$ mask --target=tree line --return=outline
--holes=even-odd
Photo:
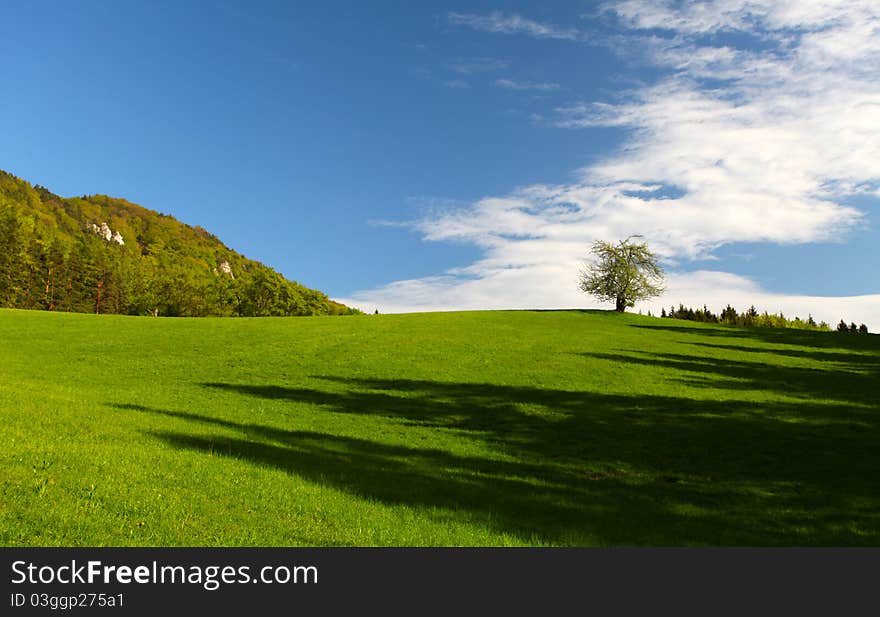
[[[664,306],[661,310],[660,317],[708,323],[716,323],[747,327],[791,328],[796,329],[826,331],[831,331],[829,324],[823,321],[817,323],[810,314],[805,320],[798,317],[789,320],[782,312],[776,314],[772,314],[765,311],[760,313],[753,305],[743,312],[739,312],[729,304],[718,314],[714,313],[705,306],[695,309],[679,304],[678,308],[673,306],[667,311]],[[868,333],[867,325],[863,324],[857,327],[855,323],[848,325],[842,319],[836,328],[839,332]]]

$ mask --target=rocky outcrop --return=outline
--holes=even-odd
[[[228,261],[224,261],[219,263],[217,268],[214,269],[215,276],[221,273],[229,277],[234,280],[235,278],[230,265]]]
[[[125,245],[123,237],[119,231],[113,232],[106,222],[103,222],[99,225],[92,223],[90,227],[93,232],[108,242],[114,242],[120,245]]]

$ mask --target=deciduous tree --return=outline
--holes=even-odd
[[[591,294],[604,302],[615,301],[615,311],[622,312],[634,305],[636,301],[660,295],[663,291],[663,272],[655,255],[651,252],[646,243],[632,241],[641,236],[631,236],[615,244],[603,241],[595,241],[591,248],[591,252],[597,260],[581,271],[579,285],[581,291]]]

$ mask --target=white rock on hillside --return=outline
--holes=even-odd
[[[233,279],[235,278],[230,265],[228,261],[224,261],[219,264],[219,270]]]
[[[106,222],[102,222],[100,226],[94,223],[90,224],[90,229],[97,235],[101,237],[108,242],[114,242],[120,245],[124,245],[124,240],[122,235],[118,231],[114,233]]]

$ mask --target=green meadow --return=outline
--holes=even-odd
[[[0,544],[5,546],[538,545],[880,545],[880,337],[804,331],[736,328],[594,311],[445,313],[340,317],[176,319],[0,310]]]

